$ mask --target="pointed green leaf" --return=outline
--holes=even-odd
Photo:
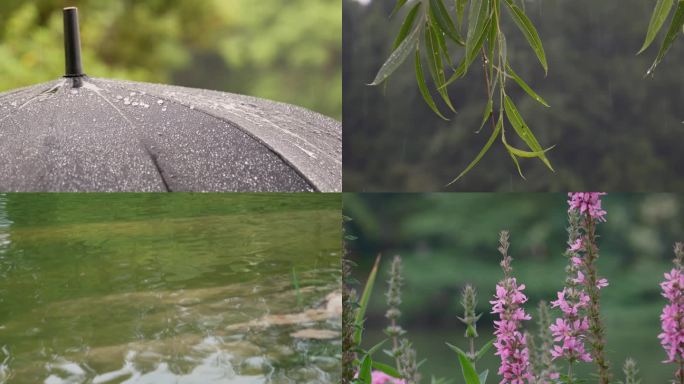
[[[527,144],[529,148],[536,152],[542,152],[542,149],[538,141],[520,115],[512,100],[506,95],[504,99],[504,108],[509,121],[520,138]],[[544,153],[539,158],[550,170],[554,171],[554,170]]]
[[[529,19],[521,9],[510,0],[505,0],[512,15],[514,21],[521,31],[534,51],[546,73],[548,72],[548,66],[543,46],[536,29]]]
[[[384,345],[387,341],[387,339],[385,339],[375,345],[366,352],[367,354],[372,356],[375,352],[380,349],[382,345]]]
[[[480,380],[475,369],[473,365],[470,361],[466,356],[462,354],[458,354],[459,361],[466,384],[480,384]]]
[[[398,12],[407,2],[407,0],[397,0],[397,1],[390,15],[390,18]]]
[[[481,372],[479,376],[479,379],[481,384],[485,384],[488,376],[488,370],[484,370],[486,371]]]
[[[394,42],[392,48],[393,51],[402,43],[408,34],[410,32],[416,18],[419,9],[422,3],[418,2],[409,12],[406,17]]]
[[[386,374],[395,378],[401,378],[401,374],[393,367],[389,365],[375,361],[373,361],[372,366],[373,369],[380,371]]]
[[[454,112],[456,112],[451,102],[447,92],[447,89],[443,86],[445,82],[445,77],[440,48],[436,34],[441,32],[435,30],[429,23],[425,30],[425,35],[426,51],[429,71],[440,95],[448,107]]]
[[[431,17],[435,20],[439,28],[450,38],[455,42],[460,45],[465,45],[465,43],[460,36],[442,0],[430,0],[430,13]]]
[[[550,107],[547,102],[526,84],[513,70],[510,65],[506,64],[506,73],[529,95],[535,100],[546,107]]]
[[[496,339],[492,337],[492,339],[488,341],[485,345],[482,346],[478,352],[476,352],[475,360],[476,362],[480,360],[491,348],[493,344]]]
[[[359,308],[356,313],[355,320],[356,328],[354,338],[356,345],[360,344],[363,330],[363,323],[365,320],[365,315],[370,298],[376,278],[381,257],[380,253],[376,258],[374,265],[365,284],[363,292],[359,302]]]
[[[358,378],[364,382],[364,383],[369,384],[372,382],[372,360],[370,355],[365,355],[362,361],[359,372]]]
[[[493,110],[493,100],[489,99],[487,102],[483,116],[481,124],[476,133],[479,133],[482,129],[489,118],[492,114]]]
[[[415,58],[415,70],[417,81],[421,95],[430,108],[441,118],[445,120],[449,120],[443,116],[437,107],[427,87],[422,68],[421,63],[420,51],[416,49]]]
[[[501,129],[503,119],[499,118],[499,120],[495,128],[487,142],[475,158],[457,177],[446,185],[447,186],[451,185],[457,181],[468,172],[477,164],[492,145]]]
[[[644,42],[641,48],[637,54],[641,53],[648,48],[655,38],[662,27],[670,12],[672,8],[674,0],[658,0],[658,1],[653,11],[649,24],[646,37]]]
[[[648,70],[647,74],[651,74],[656,67],[662,60],[667,52],[670,48],[672,44],[679,35],[680,29],[684,27],[684,0],[680,0],[678,3],[677,8],[673,17],[670,25],[663,42],[658,53],[656,59],[649,70]]]
[[[466,40],[466,69],[474,59],[482,45],[487,27],[491,18],[489,16],[488,0],[471,0],[470,5],[468,19],[468,28]]]
[[[502,134],[502,141],[509,152],[514,155],[518,157],[527,158],[535,158],[544,156],[546,152],[554,148],[555,146],[550,147],[545,150],[539,151],[527,151],[516,148],[509,144],[508,143],[505,138],[505,135]]]
[[[514,154],[509,151],[510,152],[508,152],[512,159],[516,167],[518,172],[522,179],[526,179],[523,173],[517,158]]]
[[[468,0],[455,0],[456,5],[456,9],[457,21],[459,30],[463,29],[462,28],[463,22],[463,17],[465,13],[465,7]]]
[[[374,80],[370,85],[379,85],[384,81],[402,64],[412,51],[416,49],[417,44],[421,29],[418,25],[406,38],[392,53],[380,69],[377,74]]]
[[[459,355],[464,355],[467,359],[467,353],[461,349],[457,346],[451,344],[447,342],[445,342],[446,345],[455,352]]]

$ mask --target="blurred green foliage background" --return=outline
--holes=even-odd
[[[385,326],[385,294],[390,259],[396,254],[403,256],[405,283],[401,318],[410,338],[417,346],[419,359],[428,358],[422,372],[428,379],[430,373],[443,377],[460,378],[456,355],[446,348],[444,341],[462,346],[464,329],[456,317],[461,314],[460,291],[467,282],[473,284],[479,291],[478,311],[484,314],[479,326],[480,345],[492,337],[490,301],[496,284],[503,276],[499,266],[498,232],[503,229],[510,230],[514,272],[520,281],[527,285],[526,292],[530,300],[526,308],[534,317],[539,300],[552,301],[564,283],[566,259],[561,255],[566,247],[567,206],[565,194],[462,193],[454,194],[348,194],[344,195],[344,213],[353,219],[347,224],[346,233],[359,238],[347,244],[351,257],[357,264],[356,279],[364,284],[376,254],[383,253],[379,282],[373,294],[368,314],[366,346],[370,347],[382,337],[381,331]],[[632,355],[640,364],[644,383],[665,383],[672,377],[673,367],[660,363],[666,356],[657,339],[660,329],[659,316],[665,301],[660,295],[659,282],[671,267],[672,247],[675,241],[684,241],[684,195],[660,194],[609,194],[603,198],[608,220],[598,228],[601,256],[598,262],[600,275],[608,278],[610,286],[602,290],[602,312],[608,331],[608,352],[617,375],[625,358]],[[491,353],[480,369],[489,368],[492,375],[499,364]],[[595,371],[591,364],[581,364],[585,379]],[[536,330],[534,323],[529,321],[527,329]]]
[[[539,31],[550,66],[546,78],[534,54],[506,11],[502,13],[511,64],[518,74],[550,104],[551,108],[542,107],[514,85],[507,92],[515,101],[522,115],[544,147],[556,145],[547,155],[557,172],[552,173],[537,159],[520,159],[527,180],[522,180],[499,140],[477,166],[457,183],[447,188],[446,184],[460,173],[482,148],[491,132],[490,127],[475,135],[487,100],[480,65],[474,65],[466,77],[448,88],[457,112],[447,123],[436,116],[420,97],[410,57],[391,77],[386,87],[367,87],[389,55],[392,43],[409,8],[389,19],[395,0],[368,0],[366,6],[357,0],[343,0],[344,122],[344,191],[380,191],[537,191],[599,190],[618,191],[684,191],[684,153],[681,149],[684,135],[684,83],[682,79],[684,59],[684,42],[678,38],[652,78],[643,78],[658,50],[658,43],[638,56],[656,0],[597,1],[593,0],[525,0],[526,12]],[[460,52],[452,58],[457,63],[462,56]],[[435,92],[435,100],[446,111]]]
[[[297,104],[336,118],[341,118],[341,0],[148,0],[144,1],[128,0],[105,1],[97,0],[2,0],[0,7],[0,91],[50,80],[63,75],[64,68],[62,6],[79,6],[84,67],[87,75],[151,82],[170,83],[240,93]]]

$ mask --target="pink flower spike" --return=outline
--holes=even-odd
[[[600,197],[607,193],[601,192],[576,192],[574,193],[569,193],[570,200],[568,200],[569,210],[577,210],[581,214],[588,213],[590,217],[599,221],[600,222],[605,222],[606,211],[602,209]]]
[[[576,266],[578,266],[582,264],[582,259],[578,257],[572,257],[571,259],[572,263]]]

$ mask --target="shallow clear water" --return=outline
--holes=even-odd
[[[337,308],[340,279],[340,195],[309,194],[164,194],[113,194],[83,195],[0,194],[0,383],[334,383],[339,381],[341,343],[339,339],[340,319]],[[300,290],[294,290],[294,274]]]

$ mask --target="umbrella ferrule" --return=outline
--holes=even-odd
[[[80,35],[79,28],[78,9],[75,7],[69,7],[63,9],[64,19],[64,36],[65,58],[65,77],[80,77],[84,75],[81,58]]]

